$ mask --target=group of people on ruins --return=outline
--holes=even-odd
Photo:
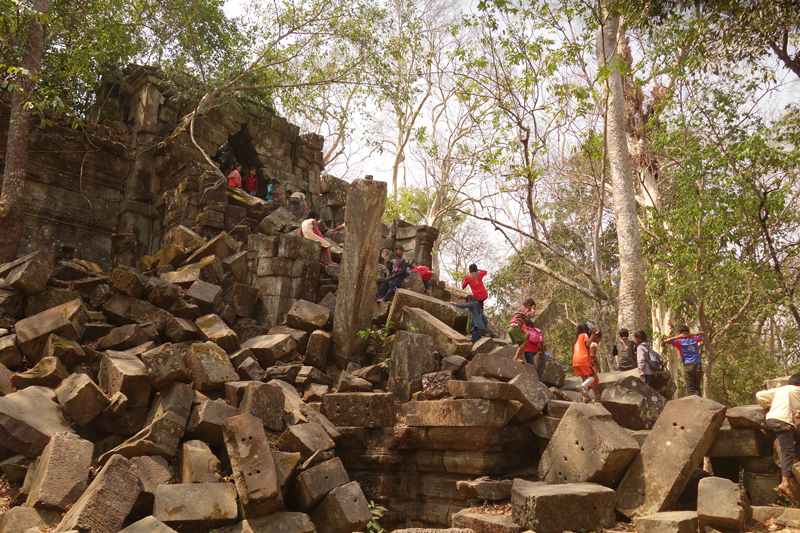
[[[258,197],[258,186],[257,169],[252,167],[247,175],[242,175],[243,165],[237,162],[227,177],[227,185],[242,190],[251,196]],[[293,212],[294,204],[293,200],[298,199],[297,204],[302,203],[307,212],[309,209],[305,201],[306,190],[295,192],[288,190],[285,193],[288,208]],[[280,183],[276,178],[268,181],[267,191],[263,199],[266,200],[277,200],[280,196],[278,189]]]

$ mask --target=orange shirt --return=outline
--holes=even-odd
[[[579,335],[574,346],[573,363],[573,367],[580,367],[584,368],[592,366],[589,347],[585,344],[589,337],[583,333]]]

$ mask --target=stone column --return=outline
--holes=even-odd
[[[345,231],[344,254],[341,264],[333,330],[333,348],[336,365],[343,366],[366,348],[367,341],[357,337],[356,332],[370,328],[375,298],[377,267],[382,238],[381,218],[385,209],[387,186],[385,182],[357,179],[348,188],[345,216],[346,227]]]

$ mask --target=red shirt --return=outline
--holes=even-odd
[[[462,289],[469,285],[475,299],[480,301],[488,298],[488,293],[482,280],[487,273],[487,271],[483,270],[476,273],[467,274],[462,284]]]
[[[250,191],[257,192],[257,177],[249,174],[242,177],[243,189],[246,191]]]
[[[523,327],[523,331],[528,335],[528,341],[524,350],[526,352],[539,352],[539,343],[533,343],[530,339],[530,334],[531,328]]]

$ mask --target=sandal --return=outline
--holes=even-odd
[[[793,496],[787,493],[779,487],[777,486],[772,489],[776,492],[781,496],[793,503],[797,505],[798,502]]]

